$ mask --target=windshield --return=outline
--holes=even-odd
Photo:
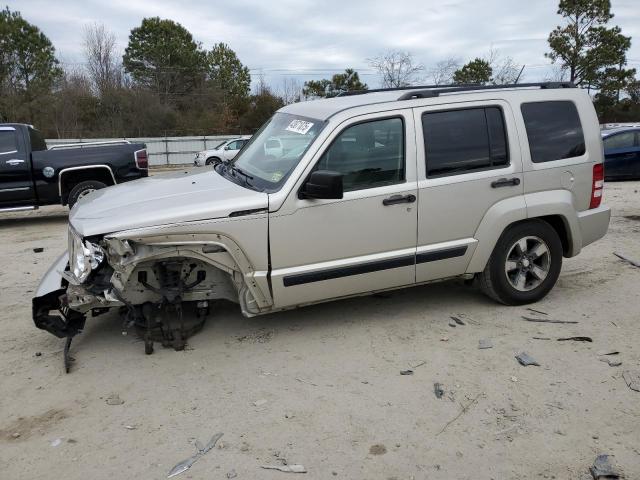
[[[260,190],[270,192],[276,191],[280,188],[291,172],[297,165],[309,146],[317,136],[324,126],[324,122],[316,119],[283,113],[276,113],[270,120],[266,122],[244,147],[233,162],[233,166],[249,176],[251,186]]]
[[[212,150],[216,150],[220,148],[228,142],[228,140],[224,140],[226,141],[223,141],[215,146],[214,146]]]

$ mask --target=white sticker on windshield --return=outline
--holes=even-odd
[[[314,123],[301,120],[293,120],[285,129],[292,132],[301,134],[305,134],[311,129]]]

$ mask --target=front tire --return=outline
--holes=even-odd
[[[502,235],[498,241],[487,265],[480,275],[480,284],[483,292],[498,302],[508,305],[521,305],[536,302],[545,297],[555,284],[561,271],[563,252],[562,243],[556,231],[547,222],[540,220],[532,220],[509,227]]]
[[[220,158],[216,157],[211,157],[206,160],[205,165],[210,166],[208,165],[213,165],[218,163],[221,162]]]
[[[72,209],[79,199],[92,192],[104,188],[108,185],[98,181],[90,180],[81,182],[74,186],[69,194],[68,201],[69,208]]]

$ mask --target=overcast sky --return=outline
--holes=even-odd
[[[381,1],[315,0],[235,0],[231,1],[181,0],[8,0],[9,9],[19,10],[28,21],[37,25],[52,41],[62,62],[68,64],[82,64],[82,26],[96,22],[102,23],[116,35],[119,49],[123,51],[127,44],[130,30],[139,25],[144,17],[158,16],[180,22],[205,49],[220,41],[230,44],[254,76],[263,73],[270,84],[277,88],[284,78],[295,78],[302,82],[311,78],[327,77],[348,67],[356,68],[369,87],[378,87],[378,78],[365,60],[390,49],[409,51],[428,68],[446,57],[453,56],[465,61],[483,55],[492,47],[526,67],[523,78],[527,81],[544,80],[551,72],[546,58],[548,33],[561,21],[557,11],[557,0],[388,0]],[[614,19],[625,35],[632,37],[632,47],[628,54],[629,64],[640,71],[640,0],[612,0]]]

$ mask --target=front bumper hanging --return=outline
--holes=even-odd
[[[36,296],[32,300],[32,316],[36,327],[49,332],[59,338],[65,338],[64,358],[65,370],[69,373],[71,358],[68,354],[72,338],[83,330],[86,318],[84,314],[69,309],[66,303],[66,286],[63,282],[61,272],[65,270],[68,262],[68,254],[65,253],[51,266],[43,278],[36,292]]]

